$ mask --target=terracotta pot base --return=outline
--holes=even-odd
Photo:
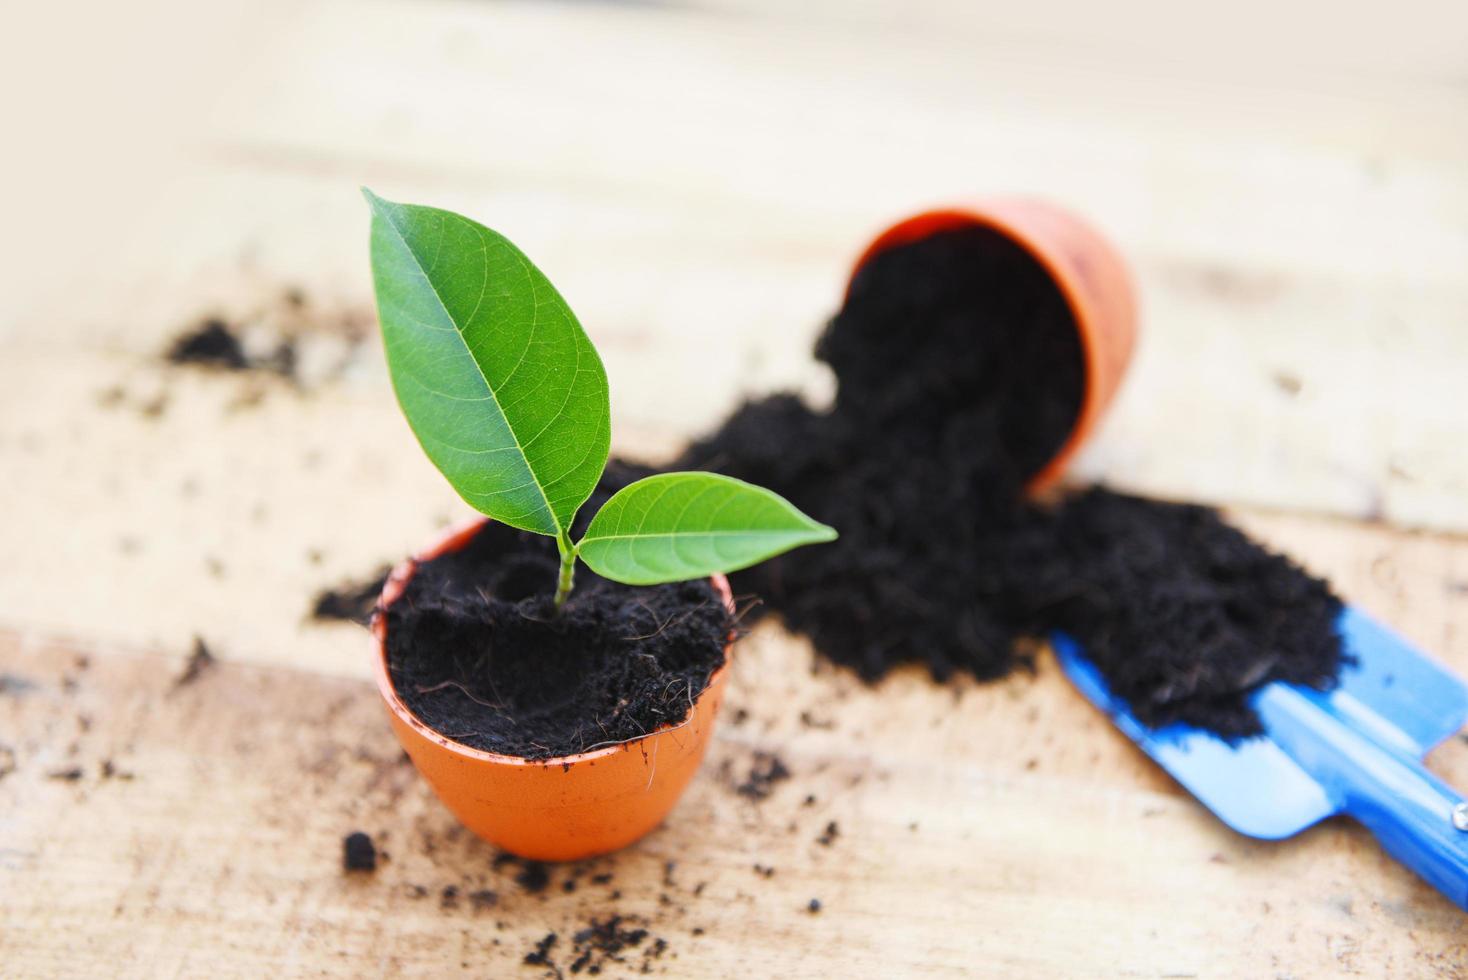
[[[537,760],[501,755],[461,745],[428,727],[407,708],[393,687],[387,664],[386,617],[380,612],[372,621],[375,644],[374,673],[395,734],[413,762],[446,806],[473,832],[504,850],[526,858],[551,861],[575,860],[613,851],[632,843],[654,829],[672,809],[701,763],[724,694],[732,645],[725,650],[726,663],[713,674],[685,721],[643,737],[576,755]],[[449,534],[429,551],[398,566],[386,582],[379,606],[384,609],[401,596],[420,563],[463,547],[485,522],[479,521]],[[711,580],[732,613],[732,599],[727,580],[720,574]]]

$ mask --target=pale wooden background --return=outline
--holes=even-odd
[[[376,345],[346,339],[370,325],[361,185],[479,215],[519,241],[567,293],[608,361],[619,449],[657,455],[715,421],[743,394],[792,385],[824,398],[830,383],[807,352],[855,254],[882,225],[921,206],[989,192],[1041,193],[1093,217],[1133,259],[1144,301],[1144,343],[1123,396],[1080,470],[1138,491],[1219,502],[1446,661],[1468,671],[1468,416],[1461,395],[1468,368],[1468,18],[1460,5],[1403,4],[1365,19],[1322,5],[1244,4],[1212,17],[1147,3],[991,11],[960,3],[380,3],[89,6],[28,11],[2,42],[9,224],[0,269],[0,670],[32,684],[0,700],[0,975],[516,974],[534,940],[614,909],[643,915],[670,949],[654,966],[673,975],[1463,975],[1466,920],[1346,823],[1330,823],[1286,845],[1253,844],[1225,831],[1095,717],[1043,661],[1038,676],[955,693],[904,674],[873,690],[813,665],[805,645],[764,627],[741,648],[729,703],[750,719],[722,728],[707,769],[664,829],[610,862],[619,889],[524,897],[402,767],[369,685],[363,634],[304,622],[312,593],[412,550],[464,510],[419,454],[392,404]],[[211,311],[248,323],[253,342],[297,332],[307,361],[303,385],[164,369],[156,354],[179,329]],[[760,750],[779,751],[797,775],[758,806],[728,788]],[[393,857],[368,881],[341,876],[339,838],[358,826],[376,834]],[[189,688],[171,687],[196,632],[223,663]],[[500,891],[496,910],[442,909],[436,894],[447,884]],[[1431,759],[1438,771],[1468,787],[1468,742],[1454,740]],[[830,818],[843,830],[831,849],[813,842]],[[101,778],[105,758],[134,779]],[[77,764],[77,783],[47,777]]]

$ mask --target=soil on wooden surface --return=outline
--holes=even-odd
[[[348,871],[360,871],[371,872],[376,870],[378,855],[374,842],[369,835],[361,831],[356,831],[347,835],[343,840],[343,870]]]
[[[196,635],[193,641],[192,649],[184,668],[174,681],[175,688],[184,687],[195,682],[215,665],[216,659],[202,638]]]
[[[460,551],[422,564],[402,595],[388,610],[388,662],[394,686],[411,711],[437,731],[462,744],[496,753],[539,759],[571,755],[646,735],[661,727],[682,722],[723,660],[733,621],[721,598],[707,580],[635,588],[604,580],[580,565],[573,593],[558,616],[552,606],[558,557],[553,540],[490,522]],[[614,465],[584,512],[589,516],[615,489],[641,474]]]
[[[691,445],[673,467],[713,469],[771,488],[842,534],[835,543],[801,549],[731,577],[737,592],[754,592],[828,657],[875,681],[900,662],[923,662],[940,681],[959,671],[992,680],[1026,663],[1039,638],[1058,628],[1072,633],[1142,720],[1153,726],[1181,720],[1233,737],[1256,733],[1260,724],[1245,700],[1254,688],[1277,679],[1328,687],[1343,659],[1334,623],[1340,604],[1324,583],[1248,540],[1211,510],[1128,497],[1101,488],[1040,503],[1025,498],[1024,483],[1066,439],[1081,404],[1085,370],[1073,320],[1062,297],[1032,257],[994,231],[974,229],[939,234],[873,257],[854,279],[846,302],[822,335],[815,353],[837,373],[834,408],[820,413],[788,393],[744,404],[715,433]]]
[[[390,571],[391,566],[383,566],[362,580],[345,582],[322,590],[314,598],[310,615],[312,619],[321,622],[341,621],[365,625],[369,624]]]
[[[747,773],[742,780],[734,784],[735,792],[746,799],[757,802],[767,799],[778,784],[791,778],[791,771],[781,757],[775,754],[756,750]]]
[[[202,316],[175,335],[161,354],[164,361],[172,365],[250,379],[279,378],[301,393],[340,379],[356,367],[371,331],[371,315],[365,311],[314,305],[302,290],[292,287],[251,308]],[[263,386],[248,386],[232,404],[233,409],[254,405],[266,395]],[[127,392],[119,386],[98,394],[104,407],[127,401]],[[147,415],[162,414],[167,398],[140,406]]]
[[[175,364],[190,364],[221,368],[227,370],[246,370],[252,365],[237,334],[222,319],[211,317],[203,320],[174,339],[165,356],[168,361]]]

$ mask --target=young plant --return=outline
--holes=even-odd
[[[577,557],[602,577],[635,586],[700,578],[744,568],[801,545],[833,540],[837,535],[772,492],[729,477],[700,472],[660,474],[632,483],[607,500],[579,541],[570,540],[575,515],[597,486],[608,459],[610,440],[609,391],[601,359],[567,304],[549,281],[513,244],[492,230],[450,211],[386,201],[363,189],[372,210],[371,257],[380,321],[391,378],[399,403],[426,454],[466,502],[492,519],[555,539],[561,559],[554,605],[559,610],[572,590]]]

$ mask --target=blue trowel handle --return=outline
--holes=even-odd
[[[1372,831],[1388,852],[1463,908],[1468,911],[1468,829],[1457,828],[1455,819],[1468,828],[1468,811],[1455,818],[1455,808],[1462,806],[1465,799],[1417,763],[1404,762],[1383,754],[1384,764],[1356,782],[1346,803],[1346,810]]]
[[[1273,739],[1337,801],[1342,809],[1370,829],[1386,850],[1461,907],[1468,911],[1468,809],[1463,796],[1429,772],[1407,753],[1380,743],[1340,719],[1334,706],[1323,695],[1282,684],[1274,684],[1261,691],[1255,702]]]

